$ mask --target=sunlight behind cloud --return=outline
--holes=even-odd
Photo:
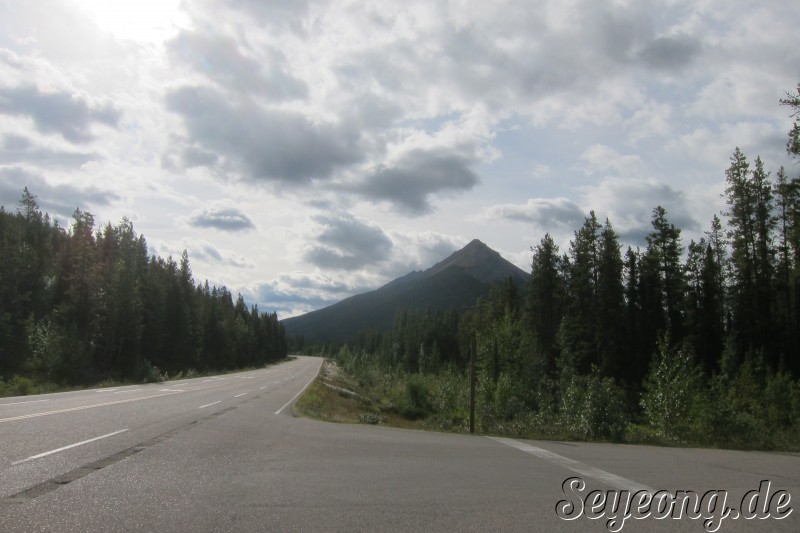
[[[180,0],[117,0],[113,1],[101,0],[72,0],[75,5],[95,22],[101,30],[111,33],[115,38],[143,42],[161,42],[172,36],[181,27],[186,27],[188,20],[185,15],[180,9]]]

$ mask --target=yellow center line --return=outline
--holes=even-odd
[[[150,399],[171,395],[180,394],[183,392],[191,392],[217,388],[231,383],[224,383],[222,384],[212,385],[184,391],[172,391],[154,395],[102,403],[81,406],[49,411],[18,416],[0,419],[0,423],[10,422],[39,417],[96,408],[128,403]]]

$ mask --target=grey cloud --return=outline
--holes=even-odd
[[[208,243],[195,247],[192,251],[192,255],[196,258],[200,260],[219,262],[223,261],[222,255],[218,249],[212,245]]]
[[[211,228],[229,232],[233,232],[250,230],[255,228],[255,226],[250,218],[242,211],[234,207],[209,207],[193,212],[188,221],[191,226],[203,228]]]
[[[378,227],[360,221],[349,215],[342,215],[336,216],[319,216],[314,219],[320,226],[319,231],[315,238],[316,242],[308,246],[303,255],[305,260],[321,268],[328,269],[357,270],[385,260],[389,257],[393,244],[387,235]]]
[[[190,168],[202,166],[208,167],[212,167],[219,159],[216,154],[195,148],[196,147],[187,147],[181,151],[181,160],[185,168]]]
[[[407,274],[412,271],[426,269],[447,257],[457,250],[463,247],[466,241],[458,237],[454,237],[431,231],[408,233],[394,231],[390,233],[394,244],[394,254],[390,261],[384,265],[380,272],[385,278],[392,279]]]
[[[563,24],[549,25],[541,10],[527,8],[524,2],[508,7],[506,16],[500,15],[467,27],[452,25],[441,28],[433,43],[441,46],[440,61],[404,61],[394,68],[401,87],[414,83],[420,77],[437,80],[456,96],[480,101],[495,109],[514,111],[529,107],[539,99],[568,98],[570,94],[579,95],[581,100],[598,95],[609,80],[625,79],[640,62],[658,68],[673,68],[686,63],[701,50],[700,41],[689,36],[657,37],[652,11],[643,4],[634,2],[618,5],[592,0],[553,4],[552,10],[567,19]],[[401,72],[409,65],[422,65],[419,71]],[[376,61],[380,61],[381,50],[375,53]]]
[[[0,141],[0,164],[29,163],[41,166],[68,168],[76,168],[90,161],[102,158],[97,154],[92,153],[72,152],[64,151],[35,146],[29,138],[14,134],[5,134]]]
[[[505,204],[493,206],[487,209],[487,215],[491,218],[497,218],[532,223],[544,228],[556,226],[575,228],[580,225],[585,216],[584,210],[576,203],[566,198],[531,198],[524,204]]]
[[[113,192],[93,187],[82,188],[67,184],[52,185],[41,175],[32,173],[20,167],[0,167],[0,204],[9,208],[18,204],[23,188],[27,186],[30,192],[35,195],[42,211],[69,219],[77,208],[85,209],[89,206],[98,206],[107,205],[114,201],[119,200],[119,196]]]
[[[245,290],[245,298],[252,301],[256,301],[261,309],[274,310],[281,319],[318,309],[331,305],[341,300],[341,298],[331,297],[315,294],[309,294],[302,290],[296,290],[292,288],[281,289],[269,283],[259,285],[252,290]]]
[[[248,179],[274,181],[295,185],[330,177],[335,169],[359,161],[360,155],[355,145],[357,136],[330,125],[311,123],[305,116],[289,111],[268,110],[246,101],[234,104],[214,89],[197,87],[184,87],[167,94],[167,108],[182,117],[191,141],[201,149],[218,157],[243,173]]]
[[[333,298],[310,294],[301,290],[287,289],[281,289],[271,284],[267,283],[258,286],[255,292],[259,301],[264,302],[269,306],[278,308],[282,307],[287,308],[284,304],[295,304],[293,305],[303,304],[317,308],[325,306],[340,301],[336,298]]]
[[[308,91],[304,82],[287,74],[283,69],[285,61],[280,51],[272,49],[259,51],[260,56],[257,60],[242,53],[236,41],[224,36],[185,31],[166,45],[174,63],[188,63],[193,68],[226,88],[234,88],[240,92],[261,95],[280,100],[306,97]]]
[[[651,221],[653,209],[660,205],[666,209],[668,220],[678,228],[685,231],[700,230],[700,225],[692,215],[686,194],[664,183],[653,180],[608,179],[593,187],[586,189],[585,194],[587,202],[591,203],[599,217],[608,217],[623,242],[640,245],[645,245],[645,237],[652,230]]]
[[[512,102],[528,102],[532,99],[553,97],[553,91],[595,91],[599,85],[598,81],[619,75],[619,65],[627,62],[632,49],[647,31],[644,17],[639,12],[629,9],[614,9],[602,3],[593,0],[576,4],[569,24],[554,28],[546,25],[546,18],[534,9],[519,9],[511,16],[486,22],[492,27],[475,26],[467,28],[445,28],[441,38],[443,64],[431,65],[445,73],[444,80],[455,80],[451,87],[459,93],[504,109]],[[510,50],[501,45],[506,36],[517,36],[536,35],[520,42],[519,46]],[[563,9],[569,9],[565,3]]]
[[[33,144],[29,138],[14,134],[4,134],[3,139],[2,146],[4,150],[15,151],[25,151],[31,148]]]
[[[470,167],[474,159],[447,149],[420,150],[416,149],[406,154],[397,162],[389,166],[381,166],[374,172],[366,176],[365,180],[352,188],[366,198],[378,201],[387,201],[412,215],[420,215],[432,211],[430,196],[437,193],[469,190],[480,181],[477,175]]]
[[[42,133],[58,133],[65,139],[73,143],[85,143],[94,139],[91,129],[92,124],[97,123],[116,128],[122,113],[111,104],[98,107],[91,106],[86,100],[65,92],[46,93],[31,85],[22,85],[15,87],[0,87],[0,113],[19,116],[29,116],[33,121],[38,131]]]
[[[207,262],[224,264],[238,268],[254,268],[254,264],[246,258],[241,257],[234,253],[226,250],[221,250],[209,242],[201,241],[189,243],[188,249],[190,257]]]
[[[330,278],[321,279],[313,276],[301,274],[282,275],[279,279],[283,282],[288,284],[295,288],[308,289],[335,294],[349,293],[353,291],[352,287],[340,281],[335,281]]]
[[[365,287],[352,287],[344,283],[327,280],[321,280],[315,277],[301,274],[286,274],[273,281],[258,284],[254,291],[259,297],[261,301],[268,302],[273,305],[279,303],[299,303],[311,305],[322,306],[330,303],[334,303],[355,293],[361,292],[370,289]]]
[[[431,240],[427,240],[421,239],[417,241],[418,268],[427,268],[444,259],[462,247],[462,243],[445,236],[441,235]]]
[[[612,6],[592,0],[591,7],[586,6],[583,23],[589,31],[591,41],[610,58],[617,62],[626,62],[638,45],[652,34],[652,26],[643,12],[626,7]]]
[[[360,293],[375,288],[371,286],[354,285],[322,277],[298,273],[281,274],[277,279],[266,282],[259,283],[250,288],[246,288],[242,291],[247,299],[258,302],[260,307],[276,310],[282,318],[321,308],[335,303],[354,294]]]
[[[665,37],[658,38],[648,43],[639,53],[639,57],[648,65],[654,68],[663,69],[673,69],[678,68],[690,62],[699,52],[701,48],[700,42],[691,36],[685,36]]]
[[[253,16],[261,23],[269,26],[289,29],[295,32],[301,32],[303,28],[303,21],[307,14],[310,4],[314,3],[314,0],[225,0],[226,4],[233,9],[244,12],[249,16]],[[212,14],[216,3],[212,3],[208,9]]]

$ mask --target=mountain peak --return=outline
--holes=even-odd
[[[473,239],[464,247],[424,272],[426,276],[434,275],[452,267],[463,269],[466,273],[484,283],[491,283],[504,280],[509,277],[520,279],[525,279],[527,274],[519,268],[502,258],[500,254],[478,239]]]
[[[336,304],[300,316],[287,319],[282,322],[288,335],[302,335],[309,339],[320,340],[346,340],[365,330],[372,329],[385,331],[390,328],[398,309],[463,309],[471,307],[479,297],[486,296],[494,283],[505,281],[510,277],[518,284],[524,283],[528,274],[505,259],[478,239],[474,239],[464,247],[427,270],[412,272],[375,290],[350,297]]]
[[[489,247],[479,239],[475,238],[467,244],[464,248],[465,249],[472,247],[483,247],[489,249]]]

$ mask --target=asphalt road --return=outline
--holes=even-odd
[[[321,359],[301,357],[294,361],[255,371],[167,383],[16,398],[0,398],[0,532],[37,531],[608,531],[608,518],[626,514],[608,504],[597,507],[601,518],[589,519],[586,512],[570,521],[556,515],[558,501],[564,514],[574,516],[591,490],[594,497],[632,496],[639,504],[660,493],[666,503],[679,491],[695,490],[702,505],[699,519],[656,519],[657,510],[651,505],[649,518],[637,519],[635,502],[622,526],[623,531],[704,531],[704,517],[715,517],[709,528],[719,525],[718,531],[800,531],[800,455],[788,454],[515,440],[405,430],[363,425],[331,424],[293,417],[290,404],[317,373]],[[719,518],[724,506],[739,509],[743,495],[761,487],[757,508],[762,515],[764,502],[775,511],[792,512],[783,519]],[[582,482],[564,486],[567,478],[581,478]]]

